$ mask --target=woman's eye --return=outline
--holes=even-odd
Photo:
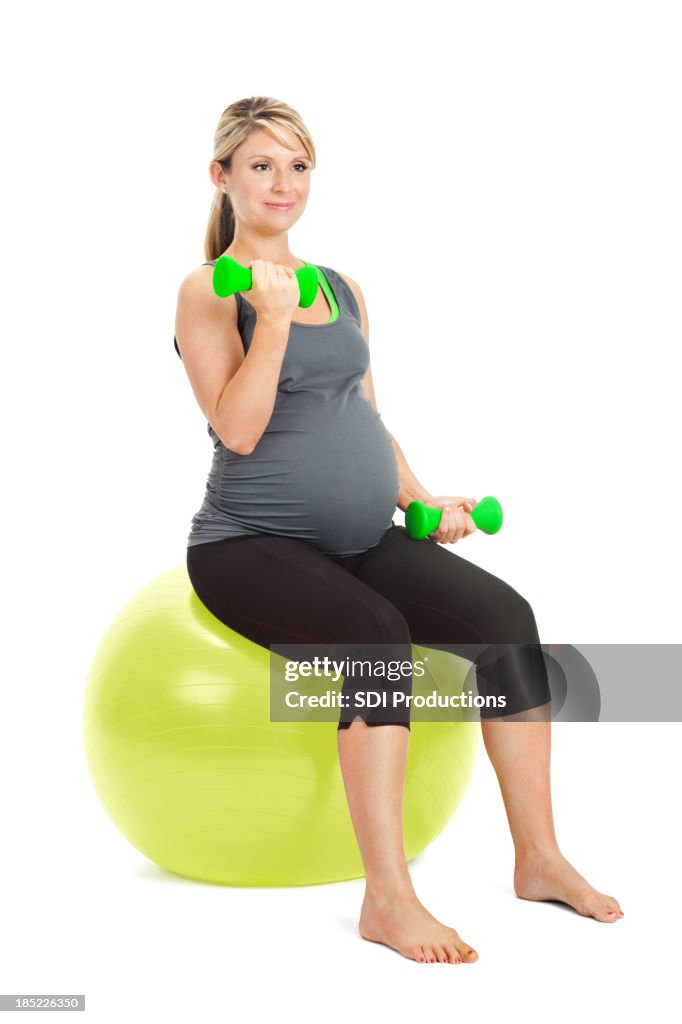
[[[266,167],[270,166],[266,163],[262,162],[252,166],[254,170],[261,167]],[[294,165],[296,167],[300,167],[304,172],[307,168],[307,165],[300,162]]]

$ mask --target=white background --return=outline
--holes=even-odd
[[[208,170],[218,116],[236,98],[270,94],[297,108],[312,134],[318,155],[309,205],[290,238],[295,256],[349,273],[363,288],[370,316],[372,363],[379,409],[420,481],[434,494],[497,495],[506,519],[499,536],[474,535],[451,548],[509,582],[531,601],[545,643],[680,643],[679,603],[678,353],[680,341],[680,18],[678,5],[658,2],[278,3],[253,4],[33,4],[6,16],[2,42],[3,150],[2,210],[5,668],[2,703],[1,992],[86,992],[89,1018],[95,1021],[376,1018],[410,1021],[448,1013],[484,1021],[511,1013],[532,1022],[655,1012],[677,996],[673,942],[677,913],[679,723],[555,725],[552,768],[557,832],[565,854],[593,884],[620,899],[626,917],[604,926],[560,906],[519,901],[512,891],[513,851],[494,774],[481,744],[474,782],[450,827],[412,867],[416,890],[428,908],[478,948],[475,966],[419,965],[356,935],[363,883],[268,891],[204,886],[166,876],[131,848],[108,821],[87,776],[79,727],[88,665],[111,619],[142,585],[184,559],[190,520],[201,501],[212,445],[173,344],[176,295],[181,278],[206,258],[202,246],[212,193]]]

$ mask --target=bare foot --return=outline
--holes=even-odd
[[[444,925],[430,914],[418,899],[414,890],[406,886],[403,890],[384,894],[374,894],[366,891],[362,906],[359,924],[360,935],[365,939],[387,945],[408,958],[419,962],[472,963],[478,959],[478,955],[469,944],[463,941],[455,930]]]
[[[557,900],[568,904],[583,916],[589,916],[605,923],[612,923],[624,916],[617,900],[596,890],[587,881],[566,859],[558,849],[542,852],[536,852],[517,860],[514,875],[514,889],[517,897],[529,900]]]

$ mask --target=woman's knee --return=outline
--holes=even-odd
[[[502,708],[495,705],[480,709],[481,719],[512,715],[547,705],[550,699],[547,670],[538,632],[534,611],[528,599],[506,583],[495,605],[496,613],[495,621],[487,624],[487,642],[470,658],[476,663],[476,678],[479,695],[486,697],[506,698]]]
[[[513,595],[510,599],[510,605],[508,611],[508,623],[505,623],[505,630],[508,628],[512,641],[520,643],[536,642],[539,638],[534,610],[529,600],[511,587]]]
[[[348,614],[333,646],[334,655],[352,667],[345,679],[343,690],[349,712],[353,709],[356,691],[367,691],[377,695],[373,700],[379,701],[375,707],[361,712],[361,716],[369,723],[409,723],[409,696],[412,691],[412,644],[409,626],[404,616],[390,601],[376,594],[369,604],[364,602],[350,603]]]
[[[479,630],[483,643],[525,643],[538,641],[537,625],[533,608],[529,600],[510,585],[500,580],[489,600],[484,602],[480,610]]]

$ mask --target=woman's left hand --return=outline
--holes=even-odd
[[[477,528],[470,514],[478,502],[474,498],[459,496],[429,496],[421,500],[431,507],[443,509],[438,529],[427,535],[438,543],[456,543],[460,539],[474,532]]]

